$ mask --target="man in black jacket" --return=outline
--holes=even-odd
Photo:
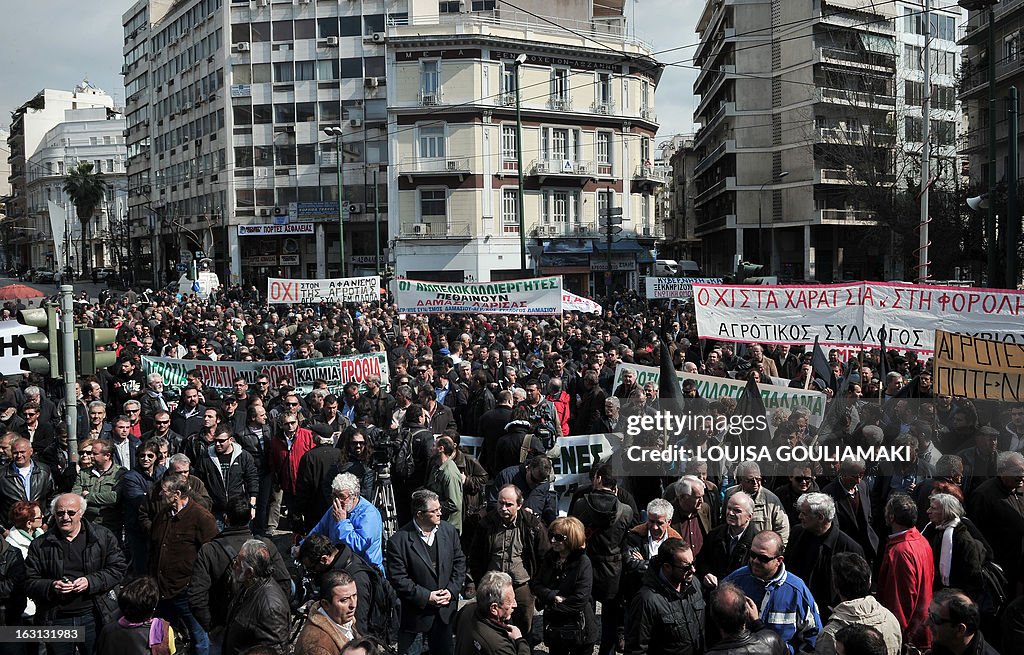
[[[227,526],[211,541],[201,546],[194,564],[191,583],[188,589],[189,606],[194,617],[214,639],[220,636],[212,634],[224,626],[228,604],[233,590],[230,570],[232,562],[244,543],[254,537],[248,526],[250,521],[250,507],[248,497],[234,496],[229,499],[226,512]],[[270,550],[273,576],[287,596],[291,596],[291,577],[286,565],[277,548],[268,538],[262,538]]]
[[[747,493],[741,491],[731,495],[726,503],[725,523],[715,528],[708,534],[696,559],[697,570],[702,582],[711,587],[717,586],[718,582],[737,569],[747,565],[750,546],[757,531],[752,524],[754,501]]]
[[[704,652],[705,604],[700,584],[694,577],[694,556],[691,548],[683,540],[673,538],[661,543],[656,561],[657,566],[652,565],[645,575],[643,587],[630,603],[626,618],[625,629],[626,638],[625,652],[635,655],[698,655]]]
[[[458,532],[450,523],[441,520],[441,503],[436,493],[422,489],[412,493],[412,506],[413,520],[401,527],[387,543],[387,576],[402,604],[398,652],[408,655],[420,655],[424,638],[428,642],[431,655],[452,655],[454,648],[451,625],[457,609],[459,593],[465,582],[466,564]]]
[[[724,582],[716,589],[711,598],[711,615],[723,638],[706,652],[710,653],[721,653],[731,655],[787,655],[789,651],[786,645],[774,630],[761,622],[757,607],[741,589],[732,583]]]
[[[785,558],[789,571],[804,581],[818,603],[822,622],[827,621],[832,608],[838,600],[832,578],[832,560],[835,553],[850,552],[864,556],[863,548],[835,524],[836,509],[834,500],[825,493],[806,493],[798,499],[800,526],[794,529],[786,549]]]
[[[9,512],[16,502],[25,500],[39,502],[45,515],[50,498],[54,495],[54,482],[49,468],[33,458],[33,449],[30,442],[24,438],[13,439],[11,448],[12,455],[11,462],[0,473],[0,525],[9,527]],[[26,479],[28,483],[26,491]]]
[[[63,494],[56,499],[52,528],[31,543],[25,565],[25,587],[27,595],[36,602],[38,624],[49,626],[80,626],[85,642],[79,649],[85,655],[90,655],[100,627],[116,619],[117,603],[111,591],[121,582],[127,570],[126,560],[115,536],[107,529],[83,520],[87,501],[77,494]],[[51,655],[75,653],[75,644],[47,644],[47,652]]]
[[[381,577],[380,571],[357,554],[345,543],[334,544],[327,537],[318,534],[307,537],[299,547],[296,559],[311,577],[314,584],[320,587],[324,575],[331,571],[343,571],[349,574],[355,582],[359,601],[356,607],[356,627],[358,632],[365,635],[372,634],[370,627],[370,611],[373,604],[371,600],[376,593],[383,593],[383,590],[376,589],[374,585]]]
[[[251,508],[251,518],[255,516],[256,501],[259,483],[258,473],[252,456],[236,443],[227,426],[221,425],[216,431],[213,443],[196,463],[194,474],[203,481],[213,502],[212,512],[221,528],[224,524],[224,518],[229,497],[243,496],[249,499]]]
[[[632,509],[617,498],[617,480],[610,464],[604,464],[595,471],[592,490],[579,498],[569,509],[569,515],[578,518],[587,530],[587,553],[593,566],[593,597],[602,603],[601,642],[599,653],[612,653],[616,645],[618,628],[622,621],[622,597],[618,594],[622,568],[622,545],[626,533],[635,523]]]

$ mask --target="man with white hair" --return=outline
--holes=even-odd
[[[657,497],[647,504],[647,521],[636,526],[626,533],[623,548],[623,572],[620,593],[624,598],[632,598],[640,588],[643,576],[649,568],[651,561],[664,541],[671,538],[681,539],[679,533],[670,526],[676,510],[669,501]]]
[[[483,575],[477,588],[476,602],[463,608],[456,620],[455,631],[456,635],[455,654],[460,655],[529,655],[532,647],[519,629],[509,621],[517,606],[512,579],[507,573],[492,571]]]
[[[336,544],[344,543],[370,563],[384,571],[382,544],[383,525],[380,513],[374,505],[360,495],[360,486],[358,478],[350,473],[343,473],[336,476],[332,482],[331,487],[334,499],[331,507],[308,535],[319,534],[324,535]]]
[[[753,499],[743,491],[730,496],[726,503],[725,516],[725,523],[712,530],[696,560],[697,573],[703,583],[709,587],[717,587],[718,581],[734,571],[747,564],[748,555],[753,539],[757,532],[751,523],[755,505]]]
[[[684,475],[666,491],[665,498],[675,504],[675,519],[671,526],[691,548],[695,557],[699,554],[707,535],[714,527],[709,504],[705,502],[705,493],[707,488],[704,482],[694,475]]]
[[[864,556],[864,550],[853,538],[841,531],[835,522],[836,506],[833,497],[823,493],[805,493],[796,500],[801,524],[794,529],[786,551],[786,560],[789,564],[789,570],[800,577],[806,584],[819,604],[823,620],[827,621],[835,601],[832,574],[832,561],[835,554],[847,552]]]
[[[778,534],[782,538],[784,546],[788,541],[790,530],[789,520],[780,500],[774,493],[763,487],[763,478],[758,465],[753,462],[742,462],[737,466],[736,477],[739,484],[727,489],[725,494],[726,500],[733,494],[741,490],[747,493],[754,501],[754,508],[752,520],[755,533],[770,530]]]

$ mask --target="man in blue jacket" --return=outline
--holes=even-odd
[[[735,584],[760,608],[761,621],[773,628],[788,645],[790,653],[814,653],[816,639],[821,629],[821,620],[815,600],[804,582],[798,577],[787,571],[783,563],[783,540],[776,532],[762,531],[754,539],[749,550],[749,565],[735,571],[724,579]]]

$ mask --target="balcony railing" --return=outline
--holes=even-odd
[[[824,102],[836,102],[849,105],[850,104],[874,106],[895,107],[895,96],[878,93],[862,92],[839,88],[819,88],[819,101]]]
[[[550,158],[534,160],[528,168],[528,170],[532,170],[534,175],[540,175],[553,176],[557,175],[576,176],[591,176],[595,174],[595,168],[592,161],[578,161],[570,159]]]
[[[864,223],[873,223],[877,221],[877,216],[875,212],[867,210],[843,209],[821,209],[820,214],[821,222]]]
[[[873,66],[891,69],[896,68],[896,56],[874,52],[849,50],[829,47],[823,47],[819,49],[821,61],[827,61],[840,62],[857,66]]]
[[[862,179],[855,170],[843,169],[830,169],[824,168],[819,170],[819,183],[828,184],[873,185],[887,185],[895,183],[896,175],[874,173],[870,179]]]
[[[413,239],[417,238],[430,239],[467,239],[476,236],[476,223],[472,221],[448,219],[441,217],[426,217],[420,222],[410,221],[401,223],[399,237]]]
[[[470,158],[452,158],[448,157],[426,158],[409,157],[403,159],[399,167],[399,175],[420,174],[461,174],[469,173],[471,169]]]
[[[580,222],[558,221],[560,222],[540,223],[535,227],[534,232],[538,238],[553,237],[590,237],[597,236],[598,233],[593,222]]]
[[[667,172],[656,169],[652,164],[642,164],[636,168],[633,179],[659,183],[665,183],[667,180]]]

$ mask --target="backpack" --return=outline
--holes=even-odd
[[[391,472],[394,478],[401,480],[408,480],[412,478],[416,469],[413,453],[413,431],[408,428],[401,428],[393,433],[394,437],[397,443],[391,463]]]
[[[998,616],[1007,603],[1007,590],[1009,582],[1002,568],[995,562],[989,560],[984,563],[982,570],[982,592],[978,604],[979,612],[984,616]]]
[[[400,624],[400,602],[394,588],[385,578],[382,572],[375,566],[369,565],[371,585],[373,591],[367,621],[370,634],[378,636],[382,640],[392,643],[397,641]]]

